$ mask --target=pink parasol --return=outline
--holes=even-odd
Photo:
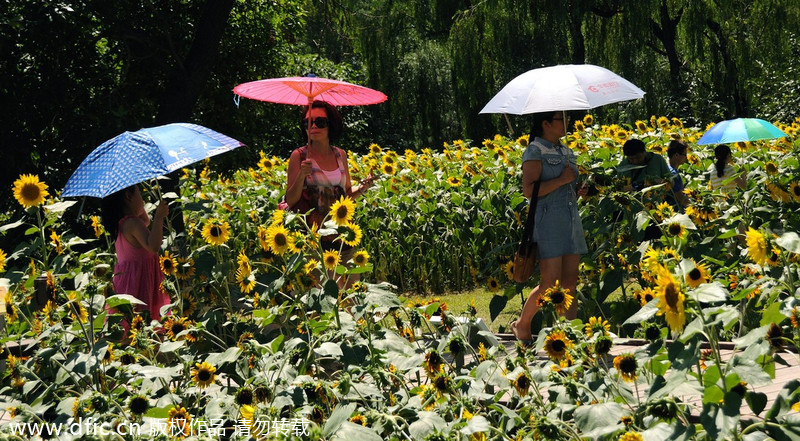
[[[342,81],[322,78],[312,75],[302,77],[289,77],[268,79],[249,82],[238,85],[232,90],[236,95],[257,100],[284,104],[307,105],[316,100],[324,101],[336,106],[366,105],[380,103],[386,100],[387,96],[380,91]]]

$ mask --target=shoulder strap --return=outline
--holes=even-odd
[[[534,184],[533,193],[531,198],[527,217],[522,238],[520,242],[520,249],[527,250],[527,248],[532,242],[532,236],[535,220],[535,213],[538,202],[538,194],[541,181],[537,180]]]

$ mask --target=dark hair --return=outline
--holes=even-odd
[[[112,241],[116,240],[118,232],[119,222],[125,215],[126,202],[125,199],[126,195],[135,190],[136,186],[134,185],[118,191],[102,199],[101,204],[101,209],[102,223],[104,228],[110,235]]]
[[[638,139],[629,139],[624,143],[623,148],[623,154],[626,156],[634,155],[640,153],[645,153],[645,146],[644,142]]]
[[[676,154],[685,154],[688,147],[687,144],[682,141],[676,140],[671,140],[668,146],[667,151],[667,155],[669,159]]]
[[[552,111],[550,112],[545,112],[537,113],[533,114],[533,123],[532,132],[534,136],[542,136],[543,132],[542,123],[546,121],[548,122],[552,122],[554,117],[558,114],[563,112],[557,111]]]
[[[715,164],[717,175],[717,177],[721,177],[724,175],[724,171],[728,158],[732,153],[730,147],[724,144],[720,144],[715,147],[714,151],[715,159],[716,159]]]
[[[342,133],[344,128],[341,115],[337,108],[327,102],[319,100],[315,100],[311,105],[311,108],[324,108],[329,122],[328,129],[329,127],[328,135],[331,142],[334,142],[338,140]],[[309,106],[304,106],[303,109],[300,126],[304,137],[306,134],[307,127],[302,124],[302,119],[304,119],[309,111]]]

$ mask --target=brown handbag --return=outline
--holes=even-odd
[[[533,242],[533,233],[535,218],[535,212],[538,201],[538,194],[540,186],[540,181],[536,181],[534,186],[527,217],[523,232],[514,261],[513,275],[515,283],[524,283],[528,281],[532,275],[536,266],[538,253],[538,246],[536,242]]]

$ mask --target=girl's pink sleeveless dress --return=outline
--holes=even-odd
[[[150,319],[161,320],[160,310],[162,306],[170,303],[170,299],[167,293],[160,288],[163,277],[160,267],[158,255],[142,247],[135,247],[128,242],[120,228],[115,243],[117,262],[114,271],[114,289],[117,294],[129,294],[146,303],[146,307],[141,305],[137,306],[136,311],[146,310],[150,311]],[[134,216],[125,216],[120,221],[119,226],[128,218]]]

